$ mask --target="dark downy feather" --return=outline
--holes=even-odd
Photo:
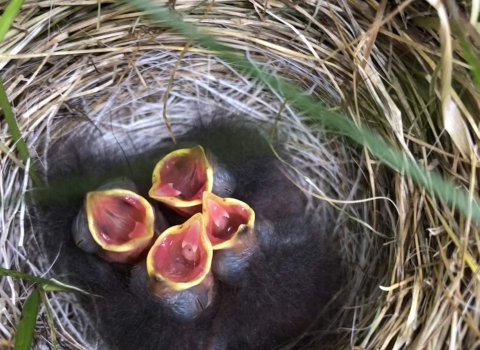
[[[239,349],[271,349],[301,334],[317,317],[339,288],[341,272],[339,260],[328,244],[328,234],[331,230],[329,218],[314,221],[322,224],[315,225],[303,216],[305,209],[305,195],[279,171],[280,163],[274,155],[267,140],[253,127],[236,118],[215,118],[211,121],[202,121],[181,137],[177,148],[199,144],[212,152],[233,175],[236,181],[236,189],[232,196],[245,202],[253,208],[259,221],[268,223],[258,230],[259,241],[258,252],[250,258],[239,285],[231,286],[218,281],[213,304],[196,320],[188,323],[177,321],[167,307],[150,295],[148,288],[137,288],[134,294],[130,287],[130,268],[124,265],[107,263],[95,255],[85,253],[77,248],[71,236],[72,221],[82,206],[84,196],[108,178],[125,176],[133,180],[144,197],[151,185],[151,176],[155,163],[173,148],[157,148],[129,158],[127,162],[123,154],[108,147],[95,147],[94,136],[75,136],[59,141],[50,148],[47,159],[50,166],[45,176],[51,187],[35,192],[36,204],[33,211],[33,229],[49,262],[56,260],[53,269],[55,277],[64,279],[92,293],[88,296],[79,295],[79,302],[90,316],[90,320],[109,349],[209,349],[216,350]],[[172,217],[171,224],[179,219]],[[278,143],[275,148],[282,153]]]

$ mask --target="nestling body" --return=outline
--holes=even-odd
[[[305,194],[287,178],[268,141],[256,128],[237,118],[215,118],[208,122],[200,122],[179,138],[179,144],[167,149],[159,147],[140,154],[127,162],[121,157],[112,156],[97,149],[90,149],[85,139],[73,137],[68,143],[57,142],[49,151],[48,158],[52,166],[44,173],[50,187],[39,192],[32,221],[48,261],[55,262],[53,270],[57,279],[66,276],[68,281],[91,293],[79,296],[79,302],[89,315],[106,349],[176,349],[197,350],[274,349],[301,335],[312,325],[321,327],[324,308],[341,287],[341,264],[328,239],[328,233],[332,228],[330,218],[312,218],[306,212]],[[213,251],[211,270],[202,289],[188,289],[187,297],[169,299],[152,291],[147,282],[146,268],[140,264],[105,260],[103,254],[94,254],[76,244],[79,240],[72,233],[72,225],[82,211],[86,194],[99,189],[104,183],[118,185],[109,179],[128,178],[134,185],[135,193],[146,198],[152,183],[152,174],[158,161],[173,150],[201,145],[213,170],[212,194],[232,199],[225,201],[224,211],[237,200],[246,203],[255,213],[255,223],[236,233],[235,243]],[[161,214],[163,226],[183,225],[186,219],[161,202],[153,205]],[[58,196],[59,182],[75,179],[75,193]],[[279,141],[272,146],[288,160]],[[79,230],[87,231],[87,221],[79,221]]]

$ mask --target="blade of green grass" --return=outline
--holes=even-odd
[[[231,64],[237,69],[281,93],[288,103],[297,109],[312,117],[315,121],[323,123],[325,127],[340,131],[344,136],[366,147],[380,160],[395,170],[404,174],[438,198],[456,207],[467,216],[471,216],[480,225],[480,207],[477,201],[471,200],[467,192],[456,188],[451,182],[445,180],[439,175],[422,167],[416,162],[406,156],[378,135],[362,127],[355,124],[341,114],[329,111],[315,99],[280,77],[275,76],[266,72],[253,63],[247,58],[238,54],[235,50],[216,41],[212,36],[202,33],[192,25],[179,20],[177,16],[172,16],[170,11],[153,4],[147,0],[129,0],[128,2],[149,13],[152,17],[178,32],[217,53],[218,57]]]
[[[16,17],[22,6],[24,2],[24,0],[12,0],[7,6],[4,11],[1,17],[0,18],[0,42],[3,41],[3,40],[11,25]]]
[[[480,92],[480,61],[478,57],[472,49],[471,43],[465,37],[459,36],[460,44],[464,53],[466,59],[471,68],[471,72],[475,82],[476,87]]]
[[[15,340],[14,350],[27,350],[31,349],[35,328],[37,316],[39,308],[40,298],[39,290],[35,288],[32,293],[27,299],[23,307],[22,316],[18,325]]]
[[[55,350],[58,348],[58,344],[57,340],[55,327],[52,313],[47,298],[45,291],[43,289],[41,290],[40,291],[40,296],[46,311],[47,317],[47,321],[49,326],[52,345],[53,350]]]
[[[27,350],[31,349],[39,307],[40,299],[39,289],[36,288],[27,299],[23,307],[21,319],[17,327],[14,348],[16,350]],[[18,125],[14,116],[3,85],[2,80],[0,76],[0,106],[2,109],[13,140],[24,164],[26,164],[30,156],[26,144],[21,135]],[[22,7],[24,0],[12,0],[5,9],[0,19],[0,42],[3,40],[11,25]],[[20,276],[27,277],[31,280],[32,276],[14,271],[10,271],[0,268],[0,275],[10,276],[15,277]],[[36,170],[32,164],[29,169],[29,174],[33,181],[38,185],[42,184],[36,172]],[[51,282],[47,279],[45,285],[49,285]]]
[[[30,157],[26,144],[22,137],[21,133],[9,102],[8,97],[5,91],[1,77],[0,78],[0,107],[2,108],[10,133],[23,162],[25,165]],[[10,27],[21,8],[25,0],[12,0],[7,7],[0,18],[0,42],[3,40]],[[32,163],[28,170],[30,176],[37,186],[42,186],[42,183],[32,162]]]
[[[28,149],[25,142],[22,137],[16,120],[7,97],[1,78],[0,79],[0,106],[2,109],[11,135],[16,145],[16,147],[24,164],[26,164],[30,156]],[[28,170],[30,176],[37,186],[41,186],[43,185],[33,164],[32,161]]]
[[[474,45],[473,46],[466,34],[469,29],[474,30],[476,29],[468,22],[460,17],[457,6],[456,2],[448,1],[449,7],[452,16],[451,25],[454,32],[459,41],[460,46],[464,54],[464,57],[470,66],[470,71],[472,75],[475,82],[476,87],[480,92],[480,61],[478,56],[473,49]],[[471,25],[471,28],[466,27]]]
[[[0,276],[7,276],[34,282],[41,284],[46,291],[62,291],[66,292],[81,291],[81,289],[69,285],[52,279],[48,279],[42,278],[35,276],[29,275],[29,274],[17,271],[5,269],[0,267]]]
[[[50,279],[51,284],[44,284],[43,286],[43,290],[48,291],[56,291],[75,292],[79,292],[88,295],[93,295],[84,290],[73,285],[62,282],[55,279]]]

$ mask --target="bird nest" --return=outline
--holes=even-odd
[[[44,152],[57,140],[98,131],[100,136],[90,147],[107,147],[130,155],[181,134],[198,115],[234,112],[287,136],[287,148],[310,196],[309,209],[321,216],[326,207],[335,214],[336,228],[332,233],[350,272],[346,306],[332,323],[340,337],[334,349],[413,349],[430,348],[473,349],[480,346],[479,230],[470,220],[399,173],[391,171],[367,150],[344,139],[340,133],[328,130],[289,105],[277,91],[257,83],[211,51],[165,27],[131,5],[112,0],[26,1],[0,47],[0,73],[22,134],[37,168],[49,168]],[[170,6],[174,14],[289,81],[320,100],[329,109],[340,111],[358,125],[362,124],[382,135],[395,147],[474,194],[478,192],[475,155],[471,147],[480,136],[476,119],[480,98],[467,69],[457,37],[449,30],[445,7],[435,1],[385,1],[375,2],[334,0],[206,1],[179,0],[154,4]],[[2,205],[0,251],[1,267],[50,278],[49,267],[38,263],[37,254],[26,247],[36,241],[35,230],[28,231],[28,206],[22,198],[31,186],[2,117],[1,154],[2,175],[1,182]],[[49,292],[38,316],[35,343],[40,348],[52,345],[52,333],[65,348],[87,349],[96,346],[88,343],[89,326],[69,293]],[[5,276],[0,287],[0,332],[3,346],[11,347],[24,302],[33,285],[20,279]],[[476,39],[476,29],[464,20],[464,29]],[[49,312],[53,317],[53,334],[47,320]],[[449,96],[450,108],[445,108],[445,96]],[[2,0],[0,10],[8,3]]]

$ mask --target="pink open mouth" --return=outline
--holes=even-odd
[[[234,240],[236,234],[244,227],[249,227],[253,228],[255,218],[253,210],[247,204],[235,199],[219,197],[211,193],[204,193],[203,200],[203,211],[205,218],[206,232],[208,237],[211,242],[214,249],[220,249],[227,246],[229,241]]]
[[[143,198],[132,191],[119,189],[114,189],[105,191],[96,191],[88,193],[85,202],[85,207],[89,228],[93,238],[101,247],[103,251],[100,255],[109,261],[124,262],[139,255],[151,245],[154,232],[154,215],[153,210],[149,203]]]
[[[149,192],[150,197],[166,204],[175,210],[186,215],[191,215],[201,210],[201,199],[204,191],[211,191],[213,178],[213,172],[201,145],[190,149],[183,149],[172,152],[163,158],[156,166],[153,175],[153,185]]]
[[[201,281],[210,270],[212,255],[211,245],[206,235],[201,214],[197,214],[181,225],[175,226],[168,229],[159,237],[151,249],[147,259],[147,266],[150,275],[155,275],[166,281],[172,285],[181,284],[189,284],[183,287],[192,286],[201,282]],[[181,289],[181,286],[175,286],[176,289]]]

